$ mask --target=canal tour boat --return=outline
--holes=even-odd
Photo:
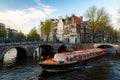
[[[49,58],[45,60],[39,62],[39,65],[45,70],[49,70],[47,69],[51,70],[55,70],[58,69],[59,70],[66,69],[74,67],[79,66],[80,63],[84,62],[97,57],[102,56],[106,54],[107,54],[105,50],[106,49],[94,48],[96,49],[91,49],[81,50],[70,52],[66,52],[56,53],[53,58]]]

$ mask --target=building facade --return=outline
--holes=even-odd
[[[6,30],[5,29],[5,24],[1,23],[0,24],[0,31]]]
[[[57,27],[58,19],[51,19],[52,23],[52,28],[50,33],[49,40],[51,42],[56,42],[57,40],[57,34],[56,36],[57,32]]]
[[[5,28],[5,24],[4,23],[0,23],[0,40],[7,38],[6,37],[5,32],[6,34]]]
[[[52,29],[49,36],[49,41],[52,42],[57,42],[72,43],[88,43],[97,42],[95,43],[99,42],[99,43],[104,41],[109,42],[119,42],[120,38],[119,39],[119,35],[117,35],[118,37],[117,36],[114,40],[113,37],[110,33],[106,32],[105,33],[104,35],[100,32],[95,33],[93,36],[92,32],[93,34],[92,26],[91,28],[88,24],[88,21],[83,21],[83,17],[81,16],[77,16],[73,14],[70,17],[68,16],[67,15],[65,19],[61,18],[63,17],[61,16],[60,15],[58,19],[51,19],[52,23]],[[47,38],[45,34],[44,35],[42,30],[41,32],[41,37],[42,41],[47,41]],[[45,22],[41,22],[41,27],[44,23],[45,25]]]
[[[60,16],[59,19],[50,19],[52,22],[52,27],[49,37],[49,42],[63,42],[63,38],[64,28],[64,18],[63,20],[62,16]],[[41,30],[41,37],[42,41],[47,41],[47,38],[45,34],[43,34],[42,28]],[[42,27],[45,23],[46,22],[41,22],[40,26],[41,24],[41,29]]]
[[[81,26],[82,22],[83,22],[82,17],[75,16],[74,14],[70,17],[66,16],[66,18],[64,24],[65,28],[64,26],[64,37],[63,35],[64,39],[64,42],[73,43],[77,43],[81,42],[80,35],[81,35],[81,31],[79,30],[81,30]]]
[[[57,34],[56,32],[57,39],[59,42],[63,42],[64,29],[64,21],[66,20],[61,17],[63,16],[59,16],[59,19],[57,25]]]
[[[18,31],[14,29],[6,28],[7,35],[7,39],[16,39],[20,36],[18,36]]]
[[[80,35],[81,43],[90,43],[92,38],[92,36],[91,31],[92,31],[90,27],[87,25],[88,21],[83,21],[81,25],[81,29],[80,32],[81,34]]]

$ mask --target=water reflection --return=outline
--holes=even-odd
[[[42,69],[40,65],[38,65],[37,60],[33,59],[33,57],[19,58],[15,56],[17,55],[11,53],[17,53],[16,52],[14,48],[12,51],[8,52],[9,53],[5,55],[4,58],[3,62],[0,62],[0,80],[120,80],[120,55],[109,55],[93,61],[91,61],[83,65],[82,66],[82,67],[75,68],[73,69],[60,72],[50,72],[42,71]],[[12,56],[10,55],[12,54]]]
[[[10,49],[9,52],[8,50],[4,56],[3,60],[3,64],[6,68],[7,67],[14,65],[14,64],[16,61],[17,54],[17,50],[14,48]]]
[[[9,50],[5,53],[4,57],[4,61],[6,61],[11,60],[11,59],[16,57],[17,55],[17,50],[14,48],[13,48]]]
[[[4,56],[4,57],[3,61],[0,61],[0,70],[13,68],[21,66],[25,66],[29,64],[36,64],[37,62],[38,61],[32,58],[34,57],[25,57],[21,58],[17,57],[17,50],[14,48],[10,49]]]
[[[93,61],[95,62],[90,62],[82,66],[84,68],[80,68],[82,67],[76,69],[62,72],[51,72],[43,71],[42,74],[39,75],[39,79],[42,80],[120,80],[120,57],[118,57],[120,55],[117,55],[117,58],[118,56],[117,60],[116,61],[116,56],[109,56],[111,55],[107,56],[106,56],[98,60]]]

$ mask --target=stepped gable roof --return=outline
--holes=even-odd
[[[81,22],[83,21],[81,17],[76,17],[78,16],[73,15],[75,21],[79,23],[83,23]]]
[[[67,16],[65,20],[67,20],[69,21],[66,23],[66,21],[64,23],[64,24],[70,23],[71,23],[72,19],[76,20],[74,21],[81,24],[83,22],[82,17],[81,15],[81,17],[75,16],[74,14],[70,17]]]
[[[64,24],[71,23],[72,19],[72,17],[66,17],[68,18],[64,19]],[[65,21],[68,20],[68,22]]]

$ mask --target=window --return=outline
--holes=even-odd
[[[76,32],[76,28],[72,28],[71,27],[70,32]]]

